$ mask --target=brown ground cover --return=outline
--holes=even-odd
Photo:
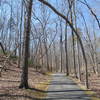
[[[38,100],[46,95],[46,94],[42,92],[44,91],[38,91],[39,88],[39,90],[43,90],[47,89],[47,84],[43,84],[45,83],[48,83],[49,82],[48,79],[50,78],[49,75],[45,75],[39,72],[36,72],[33,68],[29,68],[29,83],[30,89],[19,89],[18,87],[20,83],[21,69],[19,68],[17,68],[17,63],[14,61],[10,61],[10,63],[7,63],[7,71],[3,71],[2,74],[2,76],[0,78],[0,100]],[[0,64],[2,65],[3,63],[2,61]],[[2,58],[3,57],[0,57],[0,61]]]

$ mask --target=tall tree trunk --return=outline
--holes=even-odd
[[[72,31],[72,39],[73,51],[73,55],[74,67],[74,71],[76,79],[77,77],[76,65],[75,54],[75,45],[74,47],[75,43],[74,36],[75,36],[73,30]],[[72,7],[68,9],[70,9],[70,12],[71,22],[73,25],[73,16]],[[71,5],[71,4],[70,3],[70,5]]]
[[[49,61],[48,52],[46,40],[44,45],[45,45],[46,56],[47,62],[46,61],[47,69],[49,72],[50,70]]]
[[[43,53],[42,46],[41,37],[39,41],[40,41],[40,46],[41,58],[42,56],[41,61],[42,68],[44,71],[44,66],[43,68],[44,64],[44,57],[42,57]]]
[[[98,59],[96,49],[97,49],[96,40],[97,40],[96,35],[94,31],[94,27],[93,27],[94,39],[94,43],[95,47],[94,45],[95,55],[94,54],[95,58],[95,62],[96,68],[96,72],[99,74],[98,61]]]
[[[53,66],[52,55],[52,50],[50,48],[50,69],[51,73],[53,70]]]
[[[10,53],[12,43],[11,42],[12,36],[11,32],[12,34],[12,10],[13,12],[12,7],[12,2],[11,0],[11,5],[10,12],[11,10],[10,19],[10,27],[9,36],[9,40],[8,44],[9,42],[8,50]]]
[[[58,70],[57,58],[56,51],[55,43],[53,43],[54,55],[55,67],[56,71],[55,69],[56,73]]]
[[[69,72],[68,61],[68,56],[67,43],[67,24],[66,22],[65,31],[65,48],[66,60],[66,75],[69,76]]]
[[[90,48],[90,52],[93,64],[93,72],[96,73],[95,66],[95,60],[94,55],[95,57],[95,52],[92,42],[90,38],[90,36],[86,22],[84,17],[82,13],[81,14],[81,15],[83,19],[85,25],[86,31],[87,36],[89,41],[88,47]],[[88,41],[87,40],[87,42],[88,42]]]
[[[26,6],[27,4],[26,9],[25,17],[24,30],[24,47],[23,60],[22,73],[21,78],[21,82],[19,88],[28,88],[28,64],[29,50],[29,44],[30,36],[31,24],[30,23],[31,19],[32,5],[32,0],[26,0]]]
[[[80,58],[80,48],[79,41],[77,39],[77,43],[78,55],[78,68],[79,76],[78,76],[81,81],[81,71]]]
[[[60,39],[60,46],[61,58],[61,67],[60,65],[61,69],[61,72],[63,72],[63,63],[62,52],[63,48],[62,35],[62,20],[60,20],[60,26],[61,30]]]
[[[21,41],[22,37],[22,24],[23,12],[23,0],[22,0],[21,9],[21,19],[20,26],[19,39],[19,56],[18,63],[18,67],[20,67],[21,58],[22,54],[21,51],[22,51],[21,47],[22,45]]]
[[[78,62],[78,77],[81,81],[81,71],[80,58],[80,46],[78,38],[76,41],[77,43],[76,42],[77,46],[77,48],[78,54],[77,52],[78,60],[77,58]],[[77,31],[77,22],[76,9],[76,2],[74,0],[73,6],[73,10],[75,21],[75,27]],[[80,34],[79,33],[79,35],[80,35]]]

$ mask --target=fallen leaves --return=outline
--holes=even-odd
[[[12,64],[9,64],[8,62],[7,67],[8,68],[6,72],[4,70],[2,73],[2,77],[0,77],[0,100],[39,100],[37,99],[42,98],[47,95],[45,94],[47,93],[42,92],[43,91],[45,91],[48,87],[48,85],[50,81],[50,77],[49,75],[45,75],[39,72],[36,72],[33,68],[29,68],[29,81],[28,79],[29,85],[32,89],[19,89],[18,87],[20,83],[21,69],[16,67],[18,66],[15,64],[18,64],[14,62],[14,63],[13,65],[13,60],[12,62],[11,60]],[[40,93],[40,91],[37,90],[42,90]]]

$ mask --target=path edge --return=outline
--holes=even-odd
[[[85,94],[87,94],[87,95],[93,95],[97,93],[90,89],[85,88],[87,87],[79,83],[78,83],[79,81],[78,79],[75,79],[71,77],[70,76],[68,78],[72,80],[80,87],[80,89],[85,90]],[[91,100],[100,100],[100,98],[97,97],[91,96]],[[91,91],[88,91],[88,90],[91,90]],[[86,90],[87,90],[87,91]]]

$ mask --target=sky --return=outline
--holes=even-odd
[[[11,1],[12,1],[13,14],[13,18],[17,19],[15,18],[17,17],[16,14],[18,10],[20,16],[21,6],[21,0],[6,0],[0,0],[0,2],[3,1],[2,2],[6,1],[6,3],[2,4],[1,2],[0,9],[0,22],[1,20],[3,15],[5,16],[6,22],[9,20],[11,13],[10,15],[11,9],[11,7],[9,6],[11,3]],[[90,12],[85,5],[77,3],[77,7],[80,12],[81,10],[84,16],[89,30],[91,37],[92,40],[94,36],[93,35],[93,26],[94,24],[96,36],[100,38],[100,30],[98,26],[96,21],[93,16],[92,17]],[[55,32],[55,28],[56,24],[54,23],[57,19],[57,15],[50,9],[47,6],[46,9],[49,9],[50,15],[49,23],[48,28],[50,28],[52,34],[50,34],[48,39],[49,41],[50,44],[51,42],[54,37],[56,33]],[[88,3],[99,19],[100,19],[100,0],[87,0]],[[65,15],[66,15],[65,11],[67,11],[63,9],[61,12],[61,7],[64,7],[65,5],[66,9],[68,5],[65,3],[63,4],[60,2],[64,0],[48,0],[48,2],[54,6],[58,11]],[[41,3],[39,2],[34,2],[38,0],[32,0],[34,1],[33,4],[33,11],[35,8],[35,12],[38,18],[39,17],[41,20],[41,9],[38,5]],[[78,14],[77,21],[78,28],[81,28],[83,35],[86,36],[86,32],[84,27],[83,27],[84,25],[82,17]],[[61,30],[60,32],[58,28],[58,32],[57,30],[58,33],[55,39],[56,42],[59,42],[60,38],[60,36]],[[64,35],[65,29],[65,22],[63,19],[63,25],[62,23],[63,29],[63,40],[65,39]],[[31,21],[35,24],[36,28],[38,26],[39,28],[39,22],[35,20],[33,20]],[[68,29],[68,38],[72,37],[71,36],[71,31],[72,30]],[[82,1],[84,0],[80,0]],[[99,48],[98,50],[100,50]]]
[[[78,9],[83,12],[83,14],[86,20],[88,26],[91,30],[92,24],[90,24],[94,22],[95,24],[96,32],[97,36],[100,36],[100,30],[97,25],[96,23],[97,22],[92,19],[94,19],[93,15],[91,18],[91,13],[90,12],[87,8],[87,7],[82,4],[78,4]],[[100,0],[87,0],[88,3],[91,7],[98,17],[100,20]],[[3,5],[1,3],[0,10],[0,15],[5,14],[7,19],[9,19],[10,15],[10,12],[11,8],[7,3]],[[61,1],[63,0],[48,0],[48,2],[49,2],[62,13],[64,13],[60,11]],[[13,9],[16,14],[16,12],[18,8],[20,12],[20,5],[19,5],[21,0],[12,0],[13,5]],[[82,29],[83,25],[82,19],[80,16],[78,20],[77,19],[78,27],[81,27]],[[56,15],[51,9],[50,12],[51,16],[50,14],[52,20],[53,17],[55,20]],[[37,14],[39,17],[40,13],[40,8],[35,8],[37,10]],[[0,0],[0,1],[4,1],[2,2],[6,1],[11,3],[11,0]],[[56,6],[56,5],[58,1],[58,6]],[[4,11],[2,14],[1,11],[4,10]],[[16,15],[14,14],[13,14],[14,16]],[[32,0],[35,1],[37,0]],[[84,0],[80,0],[82,1]],[[37,7],[36,5],[35,7]],[[52,26],[53,28],[53,25]]]

